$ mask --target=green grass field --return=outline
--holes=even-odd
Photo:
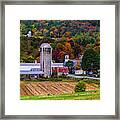
[[[88,91],[76,93],[66,94],[59,95],[55,95],[41,96],[21,96],[20,99],[23,100],[100,100],[100,91],[98,90],[94,91]]]

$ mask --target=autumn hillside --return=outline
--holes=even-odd
[[[39,51],[40,53],[40,45],[45,42],[50,43],[53,49],[52,55],[53,62],[63,62],[64,60],[64,55],[67,54],[70,56],[70,59],[77,59],[83,54],[92,55],[87,57],[96,57],[97,62],[95,61],[95,64],[99,65],[100,49],[100,21],[98,20],[21,20],[20,23],[20,61],[23,62],[34,62],[36,59],[39,63],[40,56]],[[27,35],[30,30],[33,36],[29,37]],[[86,53],[84,53],[88,50],[90,52]],[[88,60],[93,62],[94,62],[94,60]],[[85,59],[86,61],[86,58],[82,58]]]

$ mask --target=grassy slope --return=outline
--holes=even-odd
[[[20,99],[23,100],[99,100],[100,98],[100,91],[99,90],[97,91],[90,91],[75,93],[69,94],[55,95],[51,96],[53,95],[45,96],[21,96]]]

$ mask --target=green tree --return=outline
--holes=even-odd
[[[67,61],[65,66],[67,66],[69,70],[69,73],[72,73],[73,65],[74,64],[73,61],[68,60],[68,63]]]
[[[89,69],[92,70],[99,70],[100,68],[100,54],[93,49],[91,48],[90,48],[86,50],[83,56],[82,61],[82,69],[88,71]]]
[[[86,82],[80,81],[80,83],[79,81],[75,87],[75,92],[84,92],[86,88],[85,83]]]

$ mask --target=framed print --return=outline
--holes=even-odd
[[[83,1],[78,1],[13,1],[4,1],[0,4],[2,9],[1,16],[1,81],[1,118],[4,119],[66,119],[119,119],[119,3],[117,0],[113,1]]]

